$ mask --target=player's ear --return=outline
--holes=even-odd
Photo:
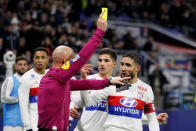
[[[136,70],[137,68],[137,72],[139,72],[141,68],[140,64],[139,66],[138,64]]]
[[[16,71],[17,69],[17,67],[16,62],[13,67],[13,70]]]
[[[63,64],[68,60],[66,58],[63,58],[61,64]]]

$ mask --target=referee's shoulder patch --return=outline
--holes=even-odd
[[[64,63],[61,68],[65,70],[70,68],[70,61],[68,61]]]
[[[70,64],[76,61],[80,58],[78,54],[75,58],[68,61],[63,64],[61,68],[65,70],[70,68]]]

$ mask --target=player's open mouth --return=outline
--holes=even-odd
[[[127,77],[129,76],[125,73],[121,73],[121,77]]]

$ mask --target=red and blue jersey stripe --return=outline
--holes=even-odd
[[[31,88],[30,90],[30,94],[29,99],[30,103],[37,103],[38,91],[38,87],[34,87],[36,88]]]
[[[144,108],[145,102],[139,99],[129,97],[121,96],[109,96],[108,99],[108,113],[112,115],[116,115],[121,116],[130,117],[138,119],[141,119],[143,110]]]

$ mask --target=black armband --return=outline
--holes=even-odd
[[[113,84],[110,82],[112,78],[110,78],[112,77],[108,78],[108,82],[109,86]]]

